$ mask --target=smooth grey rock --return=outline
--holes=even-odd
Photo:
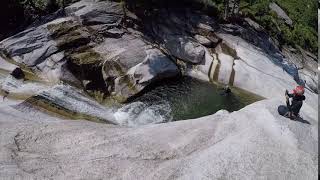
[[[262,31],[258,31],[251,27],[252,26],[242,27],[238,25],[228,24],[224,24],[226,25],[221,25],[221,29],[218,31],[224,33],[231,34],[235,36],[238,36],[249,42],[254,45],[260,48],[266,53],[272,55],[276,55],[281,53],[278,46],[276,46],[276,43],[272,40],[268,34]]]
[[[0,42],[1,49],[5,51],[6,55],[12,57],[16,62],[24,64],[29,67],[32,67],[46,60],[45,59],[58,51],[56,44],[52,39],[51,41],[50,35],[48,31],[45,27],[41,26],[42,27],[32,28],[28,29],[14,36],[8,38]]]
[[[181,13],[169,12],[162,10],[164,11],[159,12],[160,16],[159,17],[155,17],[153,21],[148,25],[152,34],[156,39],[170,54],[176,58],[189,63],[198,64],[203,62],[205,58],[205,47],[203,46],[193,38],[190,37],[190,32],[191,34],[198,33],[207,33],[215,30],[209,25],[213,24],[215,23],[207,23],[210,22],[215,22],[213,19],[201,14],[193,13],[187,11]]]
[[[233,113],[221,111],[214,115],[193,120],[142,126],[133,128],[83,121],[69,121],[46,114],[40,114],[38,109],[19,101],[8,99],[0,103],[0,179],[141,179],[283,179],[317,179],[318,165],[318,96],[306,89],[306,100],[301,110],[301,115],[306,121],[292,121],[277,114],[277,106],[285,103],[283,93],[285,89],[290,89],[297,85],[293,78],[285,70],[289,61],[277,59],[267,53],[265,41],[259,44],[260,37],[253,33],[246,33],[247,39],[238,37],[244,28],[232,27],[230,31],[236,36],[218,34],[223,41],[227,41],[236,52],[234,85],[268,98],[268,100],[257,102]],[[119,38],[105,38],[100,45],[92,43],[93,49],[103,57],[106,62],[114,62],[121,65],[124,71],[118,74],[117,68],[109,64],[106,77],[114,77],[119,80],[119,88],[126,94],[133,93],[127,84],[121,82],[143,82],[135,84],[141,87],[152,81],[156,74],[166,75],[164,69],[171,67],[170,74],[175,74],[174,67],[163,53],[148,44],[140,37],[123,35]],[[108,120],[113,119],[114,112],[92,100],[73,88],[65,89],[61,85],[40,93],[39,99],[31,98],[31,102],[38,102],[42,97],[47,103],[44,108],[48,108],[54,104],[66,111],[75,112]],[[193,24],[188,23],[178,28],[171,24],[160,24],[154,26],[163,28],[155,38],[163,44],[175,37],[190,37],[188,33],[197,32]],[[74,4],[66,9],[73,15],[78,17],[99,8],[110,8],[102,5],[110,1],[100,2],[93,0],[86,0]],[[205,51],[204,60],[194,66],[187,64],[206,78],[211,65],[218,61],[212,57],[207,49],[200,45]],[[63,55],[56,53],[37,65],[42,69],[55,68],[60,65],[64,68]],[[181,47],[179,54],[186,56],[184,50],[185,44],[194,42],[188,40],[182,45],[178,39],[172,47]],[[33,28],[10,39],[22,41],[24,34],[30,33]],[[190,21],[179,20],[175,22],[189,22],[199,17],[191,15]],[[17,50],[14,53],[27,53],[29,48]],[[209,23],[202,22],[205,26],[212,27]],[[171,20],[166,16],[160,16],[165,20]],[[183,33],[181,29],[187,29],[187,33]],[[15,91],[24,85],[12,89]],[[152,122],[163,122],[158,119]],[[187,57],[184,62],[190,62]],[[153,68],[159,66],[167,68]],[[31,85],[33,92],[35,87]],[[32,48],[37,46],[36,42]]]
[[[94,49],[104,56],[105,61],[102,69],[103,77],[107,85],[118,96],[125,100],[126,99],[136,94],[149,84],[157,80],[177,75],[179,71],[173,62],[159,50],[149,45],[141,38],[126,34],[119,38],[115,39],[113,38],[108,38],[101,44]]]
[[[287,24],[291,26],[293,25],[293,21],[291,19],[282,8],[278,6],[275,2],[273,2],[269,4],[269,8],[273,11],[278,15],[278,17],[282,18]]]
[[[165,44],[164,45],[167,50],[175,57],[184,61],[196,64],[201,63],[204,59],[205,54],[205,50],[203,46],[192,39],[188,37],[182,36],[172,36],[165,40]]]
[[[105,179],[121,177],[123,179],[207,179],[256,179],[257,177],[265,179],[300,179],[313,180],[317,179],[318,165],[318,124],[316,116],[309,116],[307,110],[302,110],[302,114],[310,124],[290,120],[279,115],[275,107],[285,102],[278,99],[259,101],[258,102],[232,113],[220,111],[214,115],[197,119],[151,125],[133,128],[123,127],[85,121],[70,121],[47,116],[20,112],[9,106],[17,103],[9,101],[0,104],[0,133],[1,137],[0,146],[0,163],[0,179],[18,179],[22,177],[30,179],[44,179],[48,177],[55,179]]]
[[[125,72],[132,67],[143,61],[147,54],[145,53],[146,49],[150,48],[143,40],[143,39],[130,35],[125,34],[127,35],[124,35],[120,38],[114,39],[116,38],[106,38],[103,43],[99,44],[98,46],[94,47],[94,50],[103,56],[106,61],[113,60],[118,62],[124,69],[123,71]]]
[[[121,20],[122,16],[123,15],[119,15],[109,14],[107,12],[95,10],[96,11],[87,12],[89,13],[80,16],[81,20],[82,18],[82,23],[85,25],[90,25],[103,24],[107,24],[109,28],[110,27],[113,27],[118,26]]]
[[[177,66],[166,56],[159,50],[155,49],[148,49],[146,52],[147,56],[145,58],[143,62],[131,68],[124,76],[118,77],[115,81],[115,89],[116,95],[121,97],[128,98],[138,93],[150,84],[156,81],[162,80],[166,78],[170,78],[179,75],[179,70]]]
[[[203,36],[199,35],[195,35],[194,38],[201,44],[207,47],[212,47],[213,43],[214,42],[212,42],[207,38]]]
[[[66,7],[66,11],[69,16],[75,16],[82,17],[80,16],[86,17],[86,14],[91,13],[95,14],[96,15],[101,14],[101,12],[105,14],[116,15],[122,15],[123,13],[123,9],[121,4],[117,2],[111,1],[104,1],[86,0],[81,0],[81,1],[71,4],[70,6]],[[100,17],[98,16],[93,16],[93,18],[96,17]],[[99,13],[94,13],[95,11]],[[104,21],[103,19],[100,20]]]
[[[4,51],[7,58],[11,59],[30,68],[41,77],[49,81],[56,82],[63,80],[80,85],[79,81],[71,74],[66,66],[65,54],[62,48],[67,48],[71,46],[76,47],[74,44],[83,44],[83,42],[88,40],[89,34],[81,29],[77,29],[79,27],[72,18],[60,18],[37,27],[33,27],[22,32],[14,36],[8,38],[0,42],[0,48]]]
[[[147,55],[147,56],[142,63],[137,65],[134,69],[133,76],[136,77],[136,81],[140,84],[146,84],[150,83],[155,80],[161,80],[159,79],[169,78],[178,75],[179,71],[176,65],[165,55],[159,50],[157,49],[150,49],[146,51]]]
[[[97,25],[89,26],[100,34],[105,35],[103,36],[114,38],[118,38],[122,36],[125,32],[123,29],[115,28],[111,28],[111,30],[109,25],[102,24],[104,25]]]
[[[290,49],[286,47],[284,47],[282,51],[283,55],[285,56],[286,60],[294,64],[298,69],[300,83],[305,84],[307,88],[311,89],[313,92],[318,93],[318,68],[317,70],[318,65],[316,61],[316,57],[310,53],[300,48],[298,49],[300,50],[290,51]]]
[[[88,120],[97,121],[102,121],[113,124],[116,124],[114,117],[112,115],[112,110],[106,108],[95,101],[86,97],[83,92],[71,86],[67,85],[56,85],[56,86],[41,92],[27,99],[14,107],[23,112],[28,112],[37,110],[37,109],[41,111],[46,109],[50,111],[58,114],[62,113],[63,116],[70,117],[74,116],[74,118],[78,116]]]
[[[245,21],[256,30],[259,31],[265,30],[264,29],[264,28],[256,22],[251,19],[252,18],[244,18]]]
[[[296,76],[291,76],[293,75],[287,72],[291,70],[299,75],[297,68],[292,68],[293,64],[288,61],[285,58],[280,61],[276,58],[265,53],[262,50],[258,49],[253,45],[245,41],[241,37],[234,36],[227,34],[219,34],[219,36],[231,46],[237,53],[238,58],[235,59],[233,68],[235,72],[233,86],[246,90],[267,98],[283,98],[283,93],[286,89],[291,90],[295,88],[298,85],[299,81],[297,82]],[[317,106],[317,97],[314,101],[315,95],[312,91],[308,90],[305,93],[306,98],[309,99],[310,98],[309,104],[304,104],[303,108],[308,109],[309,112],[315,113],[315,111],[309,109]]]

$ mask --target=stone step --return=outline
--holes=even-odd
[[[219,53],[218,56],[218,58],[220,62],[218,78],[218,82],[228,85],[226,84],[231,84],[233,83],[231,79],[233,79],[232,76],[234,76],[234,72],[233,68],[234,62],[234,58],[231,56],[223,53]]]
[[[208,73],[210,81],[213,82],[218,80],[219,68],[220,64],[218,58],[216,54],[211,55],[213,56],[213,60],[210,68],[209,75]]]

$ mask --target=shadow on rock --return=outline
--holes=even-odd
[[[299,117],[293,120],[296,121],[303,123],[308,124],[312,125],[311,124],[309,121],[302,119],[304,118]]]

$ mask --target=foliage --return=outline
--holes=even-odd
[[[74,0],[1,0],[0,13],[0,21],[1,25],[0,32],[0,40],[11,35],[20,31],[25,27],[38,18],[54,12],[60,8],[64,5],[76,1]]]
[[[303,0],[305,1],[297,0],[241,0],[241,10],[245,16],[249,16],[260,24],[269,32],[271,36],[275,37],[283,44],[294,46],[298,45],[299,46],[314,53],[317,53],[318,46],[317,41],[317,2],[313,0]],[[288,26],[282,19],[278,18],[276,14],[269,9],[269,2],[276,2],[288,15],[292,19],[294,23],[292,27]]]
[[[317,1],[313,0],[241,0],[240,9],[243,14],[250,17],[259,23],[268,31],[270,35],[277,38],[281,44],[285,44],[294,46],[298,45],[316,54],[318,48],[317,45]],[[1,0],[0,13],[0,21],[1,25],[0,32],[0,40],[4,38],[20,31],[29,24],[39,17],[44,16],[55,11],[60,8],[65,4],[73,2],[78,0]],[[215,16],[221,17],[224,7],[224,0],[181,0],[177,1],[171,0],[115,0],[124,2],[128,8],[138,8],[148,10],[159,7],[192,7]],[[290,27],[273,12],[270,11],[269,6],[269,2],[276,2],[288,15],[292,19],[294,23],[292,27]]]

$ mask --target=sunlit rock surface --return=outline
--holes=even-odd
[[[1,124],[0,175],[1,179],[19,178],[42,179],[48,178],[61,179],[69,178],[74,179],[191,179],[258,179],[317,179],[318,151],[317,147],[318,139],[317,119],[310,118],[306,110],[301,111],[306,122],[293,121],[278,115],[276,107],[283,102],[276,99],[271,99],[252,104],[237,112],[229,113],[225,111],[220,111],[214,115],[193,120],[182,121],[171,123],[144,126],[137,128],[128,128],[84,121],[55,120],[49,117],[26,114],[18,111],[7,105],[16,103],[8,101],[1,104],[0,112],[1,116],[0,120]]]
[[[316,92],[318,71],[314,67],[311,55],[296,54],[291,51],[280,52],[266,35],[253,29],[248,25],[244,27],[229,24],[219,25],[213,18],[188,10],[180,12],[169,12],[165,10],[143,29],[138,22],[126,28],[122,27],[124,13],[120,3],[105,1],[84,0],[74,4],[66,8],[67,17],[60,17],[39,26],[33,27],[0,42],[0,77],[1,89],[10,91],[8,96],[0,104],[0,179],[205,179],[316,179],[318,167],[318,98]],[[238,87],[262,96],[267,99],[250,105],[236,112],[229,113],[223,110],[213,115],[193,120],[155,124],[166,121],[160,118],[155,119],[153,108],[141,108],[141,116],[130,116],[131,107],[140,104],[132,104],[116,110],[106,108],[84,94],[82,90],[64,84],[59,81],[81,87],[84,81],[91,82],[112,95],[119,95],[125,99],[139,92],[151,82],[168,77],[178,76],[179,73],[200,79]],[[278,115],[277,107],[285,102],[284,91],[293,89],[298,84],[306,84],[306,100],[301,110],[302,121],[293,121]],[[7,62],[15,62],[43,78],[48,83],[27,81],[23,82],[12,81],[5,75],[17,66]],[[83,120],[73,120],[78,118],[95,121],[104,120],[111,124],[96,123]],[[301,56],[308,60],[301,61]]]
[[[312,91],[317,92],[317,72],[309,65],[313,66],[307,52],[301,52],[296,54],[286,51],[280,52],[267,34],[256,28],[251,21],[245,21],[242,26],[235,24],[219,24],[215,18],[187,9],[173,11],[162,9],[155,13],[151,14],[149,18],[140,18],[125,10],[120,2],[86,0],[75,3],[66,8],[66,14],[55,19],[49,20],[41,25],[32,27],[0,42],[1,58],[15,62],[30,69],[47,81],[56,82],[63,81],[81,87],[86,87],[86,82],[107,94],[115,95],[119,100],[124,101],[140,92],[151,83],[170,77],[174,77],[180,74],[191,76],[206,81],[214,81],[224,84],[237,86],[236,80],[244,77],[235,70],[242,63],[252,64],[252,59],[264,59],[263,65],[273,64],[285,70],[284,74],[288,73],[294,81],[300,84],[306,84]],[[251,56],[239,57],[242,51],[252,51]],[[304,68],[298,69],[301,57],[308,60],[303,60]],[[256,47],[262,48],[260,54],[254,52]],[[163,65],[161,67],[150,65],[155,63]],[[245,42],[251,45],[246,46]],[[258,64],[261,69],[262,64]],[[268,70],[267,66],[264,71]]]

